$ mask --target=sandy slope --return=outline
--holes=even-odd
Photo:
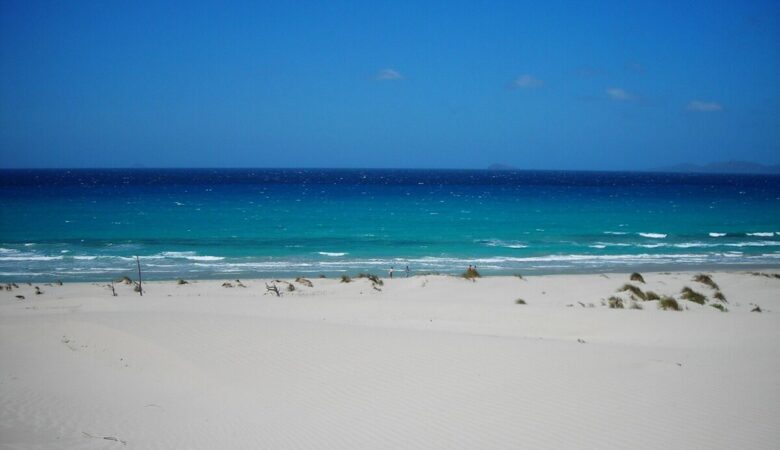
[[[600,304],[629,278],[624,274],[485,278],[474,283],[451,277],[417,277],[388,281],[377,292],[366,279],[347,284],[314,278],[314,288],[301,286],[280,298],[264,295],[263,280],[244,281],[248,288],[224,288],[214,280],[179,286],[172,282],[147,283],[145,297],[135,296],[129,286],[120,286],[118,298],[97,283],[41,287],[46,293],[36,296],[28,285],[0,294],[0,448],[130,448],[145,449],[206,448],[682,448],[778,448],[780,435],[780,279],[717,272],[713,277],[729,300],[727,313],[690,303],[684,312],[659,311],[654,302],[645,302],[643,310],[614,310]],[[643,289],[674,295],[685,284],[710,296],[714,291],[690,280],[691,274],[646,274]],[[527,305],[515,305],[517,297],[525,298]],[[749,312],[758,303],[764,313]]]

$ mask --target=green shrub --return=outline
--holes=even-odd
[[[635,272],[630,275],[630,279],[631,281],[635,281],[643,283],[645,283],[645,281],[643,277],[640,273]]]
[[[343,275],[341,275],[341,282],[344,283],[348,283],[352,281],[352,280],[349,275],[345,274]]]
[[[697,292],[686,286],[682,289],[681,294],[681,298],[687,300],[703,305],[707,301],[707,297]]]
[[[659,301],[658,306],[660,309],[667,310],[682,311],[677,301],[673,297],[663,296]]]
[[[515,304],[523,305],[527,304],[526,301],[521,298],[518,298],[515,302]]]
[[[718,303],[714,303],[709,306],[711,306],[719,310],[722,312],[727,312],[727,310],[722,304]]]
[[[618,292],[623,292],[627,291],[639,298],[643,300],[647,300],[646,294],[639,288],[633,285],[626,283],[619,290],[618,288]]]
[[[652,291],[648,291],[644,294],[646,294],[646,298],[648,301],[655,300],[659,300],[660,298],[660,296],[654,292]]]

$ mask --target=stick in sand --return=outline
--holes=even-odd
[[[136,255],[137,266],[138,270],[139,284],[139,295],[142,296],[143,294],[142,283],[141,272],[140,263],[140,259],[138,255]]]

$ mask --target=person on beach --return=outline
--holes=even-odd
[[[391,268],[389,270],[389,278],[391,279],[393,278],[394,268],[392,265]]]
[[[410,269],[408,265],[406,265],[405,269],[407,279],[410,275]]]

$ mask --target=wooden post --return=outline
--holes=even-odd
[[[141,276],[140,259],[138,255],[136,256],[138,272],[139,284],[139,295],[141,296],[143,295],[142,280]]]

